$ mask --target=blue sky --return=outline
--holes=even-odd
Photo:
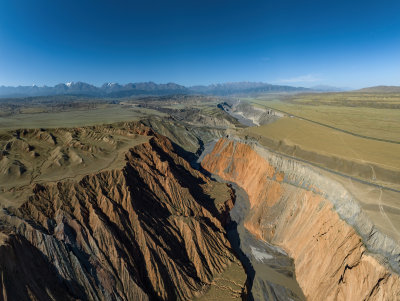
[[[258,81],[299,86],[310,86],[324,84],[357,88],[381,84],[400,86],[400,1],[284,0],[244,1],[240,0],[132,1],[117,0],[111,1],[92,0],[70,1],[48,0],[0,0],[0,85],[53,85],[60,82],[83,81],[99,85],[105,82],[118,82],[122,83],[143,81],[172,82],[188,85],[240,81]]]

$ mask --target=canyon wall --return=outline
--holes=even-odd
[[[211,153],[207,154],[202,162],[203,168],[227,181],[235,182],[248,193],[251,209],[245,221],[245,227],[260,240],[264,240],[282,247],[294,260],[297,280],[307,299],[312,300],[400,300],[399,258],[400,250],[396,242],[377,230],[352,197],[341,185],[320,174],[314,169],[296,161],[275,154],[253,143],[238,140],[220,139]]]
[[[214,291],[228,299],[241,299],[247,275],[233,253],[220,220],[224,220],[227,210],[233,206],[232,194],[226,185],[212,182],[190,166],[188,162],[179,156],[173,144],[166,138],[142,126],[129,125],[129,131],[150,137],[147,142],[132,147],[126,154],[125,167],[106,170],[76,179],[35,184],[29,198],[18,208],[3,208],[0,217],[0,300],[188,300]],[[224,192],[217,207],[211,192],[218,189]],[[223,185],[215,190],[215,185]]]

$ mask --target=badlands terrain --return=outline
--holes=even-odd
[[[0,300],[400,300],[400,94],[373,89],[342,93],[312,93],[292,94],[276,90],[266,94],[233,95],[220,87],[214,87],[210,95],[178,94],[167,96],[142,96],[113,98],[109,95],[81,96],[51,95],[43,97],[5,98],[0,101]]]

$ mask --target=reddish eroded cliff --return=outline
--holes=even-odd
[[[0,245],[0,292],[5,300],[41,300],[54,298],[58,300],[140,300],[159,299],[163,300],[188,299],[204,294],[215,283],[214,278],[222,276],[229,285],[215,288],[224,291],[228,298],[240,298],[246,277],[242,268],[232,251],[224,229],[217,217],[226,215],[216,208],[208,192],[211,186],[216,185],[197,171],[191,168],[187,161],[181,158],[169,140],[148,130],[139,129],[141,135],[151,135],[149,142],[132,147],[126,155],[126,166],[121,169],[107,170],[83,177],[80,181],[66,181],[36,185],[32,196],[20,208],[7,213],[0,224],[3,234]],[[235,275],[226,273],[234,265]],[[226,202],[228,208],[232,201],[227,197]],[[48,285],[43,285],[47,278],[51,280]],[[35,263],[32,254],[38,259]],[[229,196],[229,188],[225,187]],[[12,281],[18,278],[22,281]]]
[[[398,275],[379,262],[376,258],[368,253],[360,237],[353,228],[340,218],[333,208],[332,203],[319,193],[319,187],[302,188],[301,182],[296,185],[287,184],[284,180],[284,174],[274,166],[265,158],[257,153],[252,147],[246,144],[222,138],[216,145],[213,151],[204,158],[202,165],[206,170],[228,181],[235,182],[247,192],[251,205],[251,209],[245,223],[246,228],[258,238],[271,242],[284,248],[294,260],[296,268],[296,278],[306,297],[310,300],[400,300],[400,280]]]

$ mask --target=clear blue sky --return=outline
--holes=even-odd
[[[93,0],[68,1],[50,0],[0,0],[0,85],[53,85],[60,82],[83,81],[99,85],[105,82],[118,82],[122,83],[142,81],[174,82],[186,85],[239,81],[259,81],[300,86],[327,84],[339,86],[361,87],[381,84],[400,85],[400,1],[338,0],[262,0],[258,1],[230,0],[184,0],[109,1]]]

